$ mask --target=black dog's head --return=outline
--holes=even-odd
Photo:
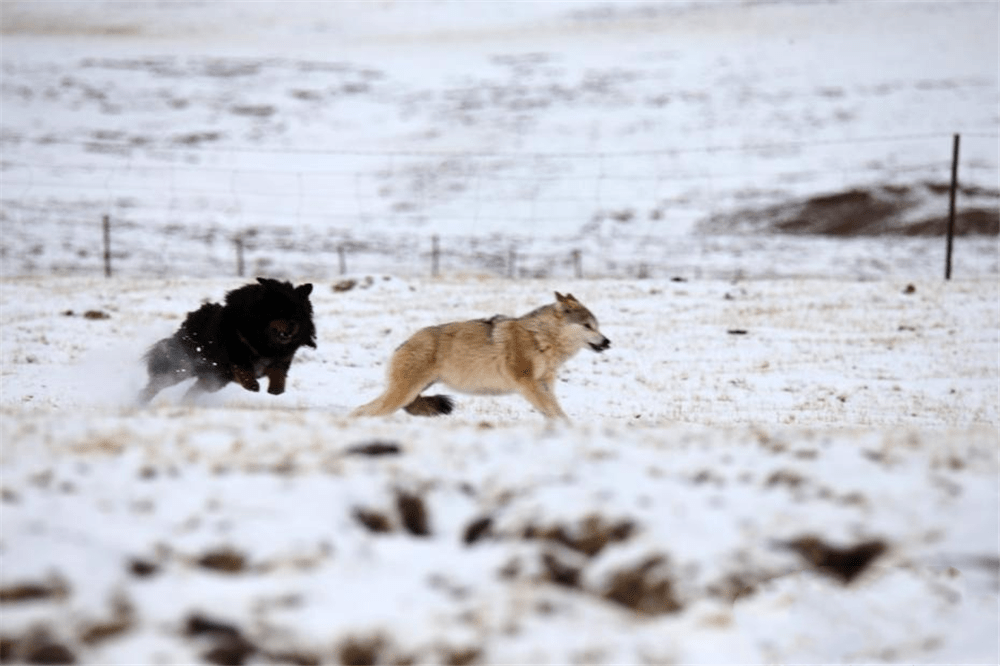
[[[313,286],[309,282],[296,287],[290,283],[267,278],[257,278],[258,284],[250,284],[226,294],[226,307],[232,309],[240,322],[239,327],[243,334],[255,338],[254,342],[274,352],[285,350],[292,351],[302,345],[316,347],[312,307],[309,299]]]

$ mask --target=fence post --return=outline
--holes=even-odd
[[[572,255],[574,267],[574,274],[576,279],[582,279],[582,270],[581,251],[577,249],[572,251]]]
[[[338,245],[338,249],[339,267],[340,275],[345,275],[347,271],[346,260],[346,252],[345,248],[343,244]]]
[[[244,277],[245,270],[244,255],[244,245],[242,235],[238,234],[234,237],[237,265],[237,276],[241,278]]]
[[[953,241],[955,226],[957,179],[959,155],[960,135],[956,133],[953,138],[953,149],[949,206],[949,213],[947,230],[946,253],[945,280],[951,280]]]
[[[514,279],[516,273],[516,248],[512,245],[509,250],[508,257],[508,278]]]
[[[104,273],[106,278],[112,277],[112,275],[110,241],[110,215],[104,215],[102,220],[103,232],[103,247]]]
[[[439,277],[439,258],[440,254],[439,245],[439,239],[438,235],[432,235],[432,251],[431,255],[432,263],[432,277],[436,278]]]

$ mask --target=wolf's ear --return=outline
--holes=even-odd
[[[300,298],[305,299],[311,294],[313,287],[312,283],[305,283],[296,288],[295,287],[295,292]]]
[[[566,302],[568,302],[579,303],[572,294],[567,294],[565,297]]]
[[[560,292],[555,292],[555,294],[557,301],[555,305],[554,312],[557,317],[561,319],[568,309],[566,297],[559,293]]]
[[[273,280],[268,278],[261,277],[257,277],[257,282],[265,286],[276,281]]]

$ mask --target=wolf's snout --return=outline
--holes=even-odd
[[[591,344],[592,349],[596,352],[602,352],[610,347],[611,344],[609,339],[605,338],[600,344]]]

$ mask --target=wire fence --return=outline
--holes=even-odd
[[[197,140],[183,145],[142,142],[52,140],[29,146],[12,142],[0,168],[3,275],[110,273],[131,276],[263,274],[323,278],[359,272],[405,275],[475,274],[512,277],[591,277],[736,276],[750,272],[775,275],[808,272],[801,262],[782,263],[781,256],[801,256],[803,244],[821,241],[788,237],[749,241],[749,247],[768,253],[769,270],[745,259],[748,239],[690,234],[706,218],[743,209],[763,208],[812,194],[846,191],[870,185],[939,189],[950,178],[950,135],[936,133],[605,152],[533,152],[345,151],[211,146]],[[965,194],[996,203],[997,134],[972,133],[962,136],[972,148],[960,166]],[[915,240],[887,243],[883,255],[904,271],[927,261],[928,246]],[[823,270],[865,275],[865,251],[842,244]]]

